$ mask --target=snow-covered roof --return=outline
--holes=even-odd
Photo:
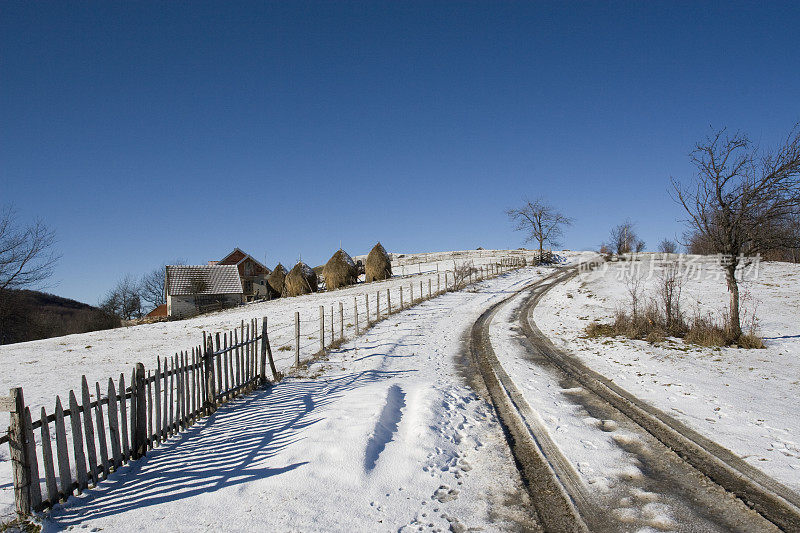
[[[167,294],[171,296],[186,295],[237,294],[244,293],[236,265],[199,265],[195,266],[179,265],[168,265],[166,269],[166,282]]]

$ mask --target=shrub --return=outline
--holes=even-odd
[[[647,299],[644,291],[642,278],[634,273],[626,277],[625,282],[628,299],[627,309],[618,309],[611,324],[592,322],[585,328],[586,337],[615,336],[623,336],[631,339],[644,340],[651,343],[662,342],[668,337],[684,338],[684,342],[708,347],[737,345],[742,348],[761,348],[765,347],[757,332],[758,321],[754,313],[747,315],[748,331],[737,340],[726,325],[730,322],[723,312],[719,318],[709,314],[696,314],[687,321],[681,306],[681,298],[683,279],[678,263],[667,263],[658,275],[655,297]]]

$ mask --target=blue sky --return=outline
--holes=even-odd
[[[392,252],[523,246],[523,235],[514,232],[503,210],[541,195],[575,219],[563,243],[571,249],[596,248],[612,225],[631,217],[649,245],[681,233],[680,212],[668,195],[669,178],[691,176],[687,153],[713,126],[744,130],[763,145],[772,145],[800,119],[799,3],[620,2],[189,2],[3,2],[0,6],[0,204],[14,204],[24,221],[40,217],[57,231],[62,256],[49,291],[94,304],[123,274],[142,274],[178,256],[194,264],[221,258],[237,245],[272,266],[279,261],[291,266],[300,256],[312,266],[323,262],[341,245],[353,255],[364,253],[379,239]]]

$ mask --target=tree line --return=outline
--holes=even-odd
[[[167,262],[138,278],[129,274],[120,279],[105,295],[100,303],[100,308],[112,315],[124,320],[140,318],[157,307],[166,303],[165,280]],[[183,265],[187,262],[182,259],[176,259],[168,264],[173,265]]]

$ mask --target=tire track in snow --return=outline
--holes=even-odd
[[[510,441],[530,489],[532,498],[537,502],[537,509],[547,529],[553,531],[569,531],[570,506],[577,505],[584,516],[590,518],[593,526],[605,530],[607,526],[598,521],[591,505],[586,506],[580,490],[576,490],[568,470],[563,469],[563,461],[558,460],[559,454],[548,456],[547,436],[545,432],[532,435],[536,425],[525,419],[523,401],[513,399],[518,392],[496,359],[492,360],[492,349],[488,334],[488,326],[495,312],[506,302],[512,299],[513,294],[485,312],[472,328],[471,350],[509,433]],[[623,412],[627,411],[626,406],[631,405],[644,413],[637,418],[635,413],[633,419],[638,425],[645,421],[644,428],[648,433],[653,433],[651,426],[660,424],[667,428],[654,436],[670,447],[664,440],[674,439],[676,434],[685,440],[691,440],[660,420],[647,409],[642,409],[638,400],[618,391],[616,387],[600,376],[603,385],[610,386],[613,393],[625,399],[621,404]],[[758,507],[789,532],[798,528],[792,509],[780,503],[780,497],[776,499],[767,494]],[[568,278],[577,271],[573,268],[562,269],[560,275],[554,274],[537,283],[531,284],[516,292],[533,289],[523,316],[527,318],[528,312],[546,291],[558,282]],[[709,462],[716,464],[724,461],[712,456],[712,460],[702,459],[693,447],[682,444],[677,447],[678,453],[696,468],[707,466]],[[592,396],[596,393],[584,374],[596,375],[584,367],[564,369],[568,376],[586,388],[585,392]],[[676,464],[673,460],[649,459],[640,454],[645,461],[645,466],[668,466]],[[726,512],[732,508],[721,503],[710,513],[727,522]],[[548,349],[555,350],[546,338],[539,339],[536,335],[531,335],[528,326],[528,339],[539,348],[539,344],[546,343]],[[734,480],[734,490],[749,482],[748,478],[740,473]],[[750,531],[757,522],[738,522],[739,530]],[[579,517],[571,528],[585,528]],[[758,489],[751,491],[754,482],[745,494],[758,496]],[[635,446],[621,446],[631,453]],[[680,524],[666,524],[662,527],[680,527]],[[730,481],[730,476],[722,475],[724,481]],[[680,489],[686,483],[677,483],[676,488]],[[620,406],[612,402],[615,411]],[[727,524],[738,523],[733,518]],[[528,323],[523,320],[523,331]],[[718,481],[721,476],[711,476]],[[752,500],[747,499],[748,504],[753,505]],[[675,460],[682,462],[675,455]],[[606,428],[612,429],[609,423]],[[703,467],[699,470],[707,472]]]

